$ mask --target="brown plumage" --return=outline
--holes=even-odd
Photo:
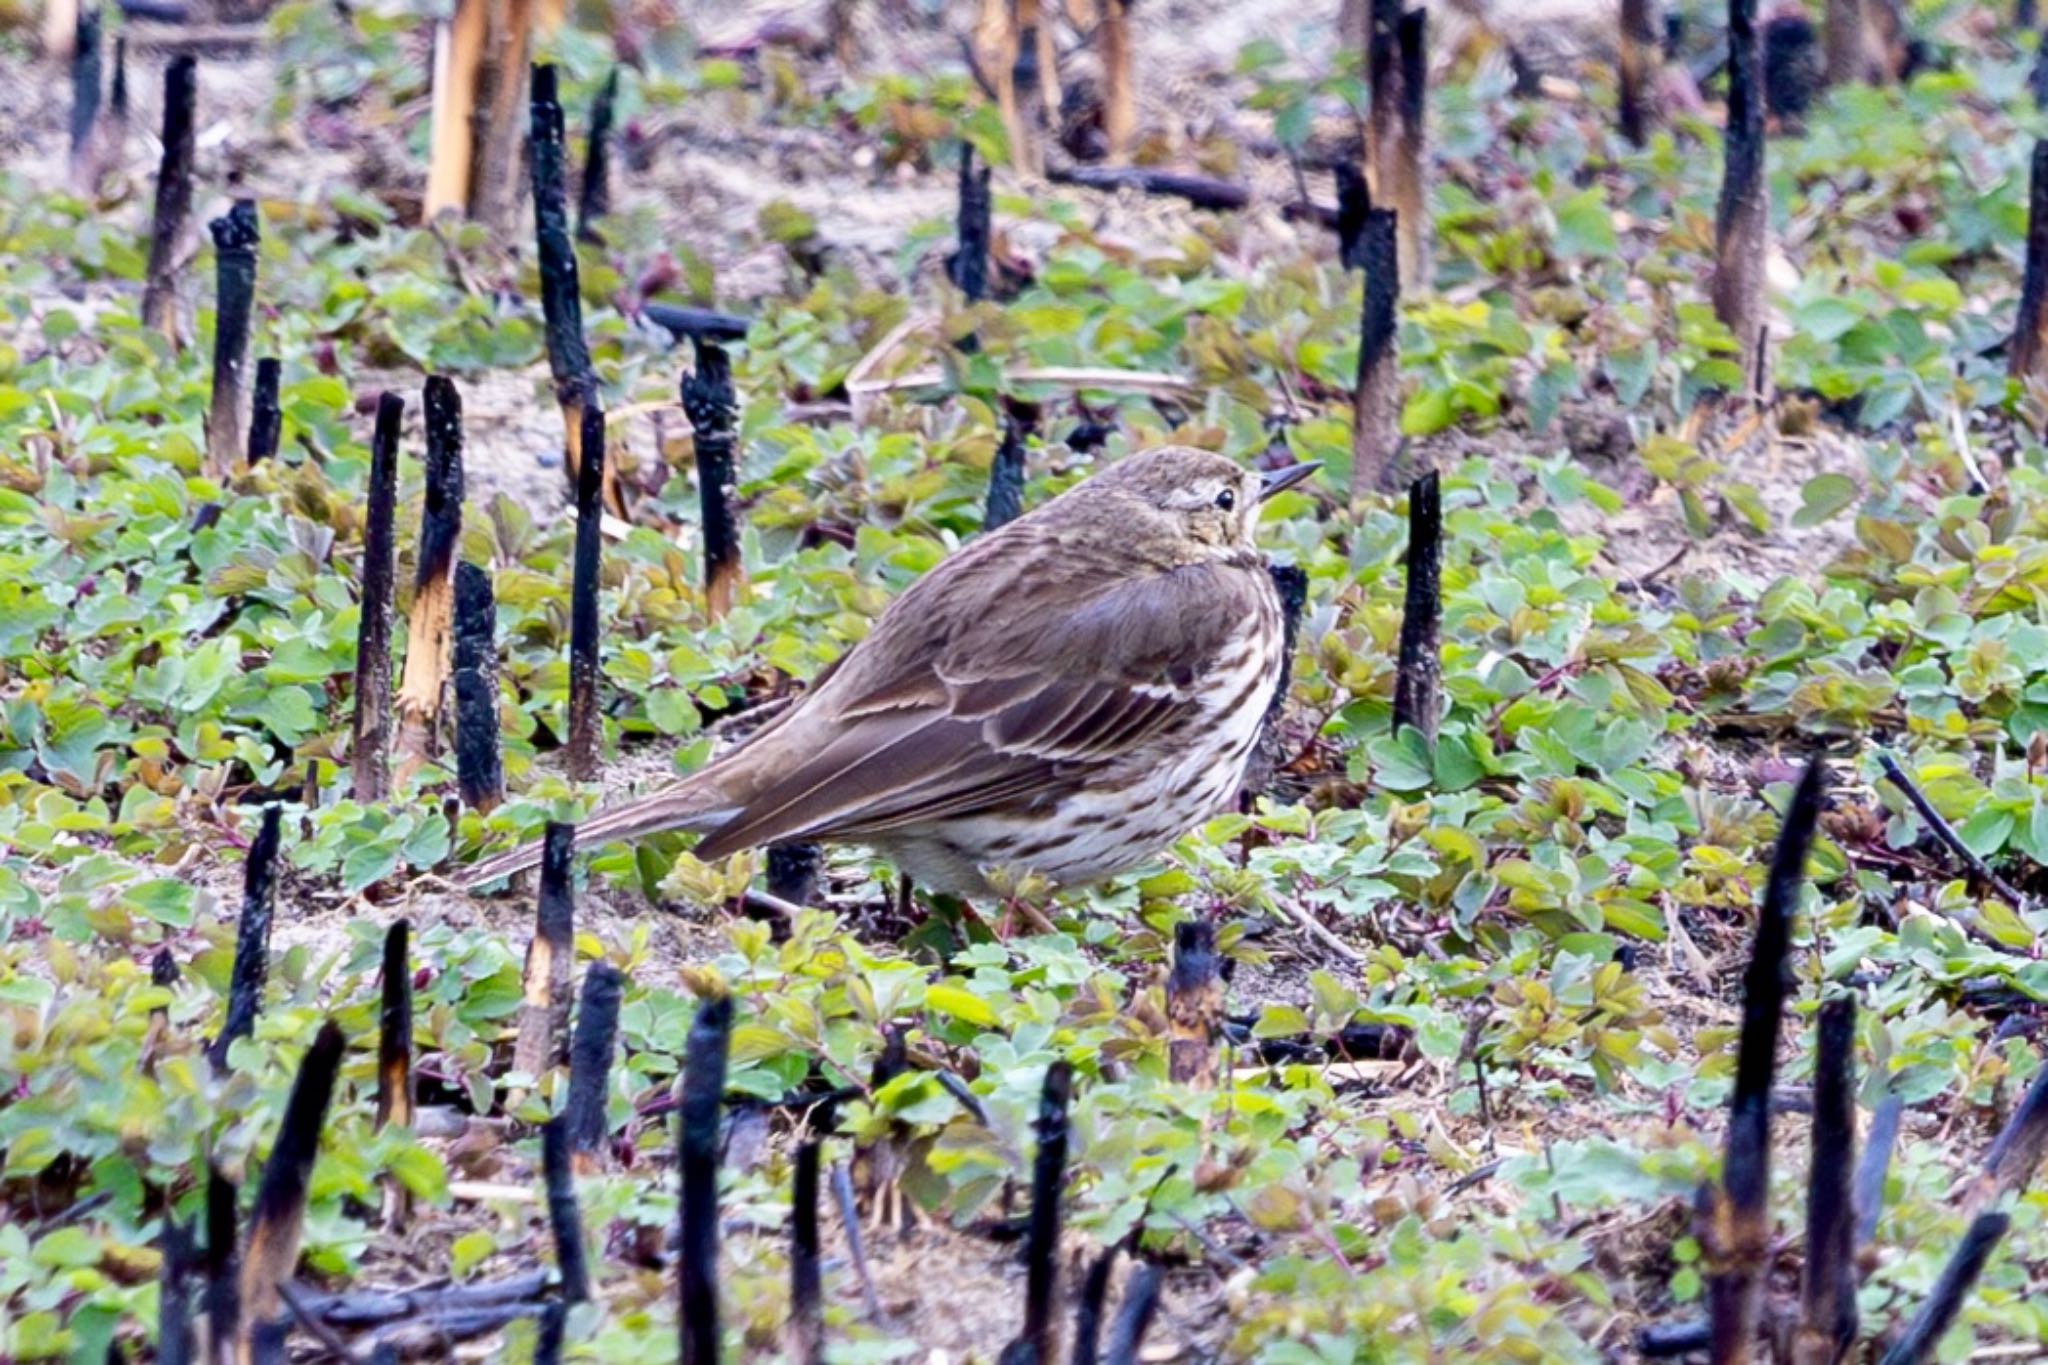
[[[1170,447],[1128,457],[948,558],[889,606],[868,636],[821,676],[802,699],[732,750],[668,790],[595,815],[576,831],[584,847],[678,828],[704,834],[696,855],[708,860],[771,842],[798,840],[867,843],[928,888],[972,897],[990,894],[985,869],[1035,873],[1061,885],[1087,883],[1140,865],[1189,828],[1231,805],[1281,669],[1282,627],[1279,601],[1253,538],[1260,498],[1305,476],[1314,466],[1297,466],[1263,478],[1220,455]],[[475,864],[463,881],[473,887],[534,865],[536,843]]]

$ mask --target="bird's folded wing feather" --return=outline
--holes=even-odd
[[[742,848],[785,839],[856,838],[911,823],[1058,798],[1096,766],[1188,715],[1198,706],[1194,684],[1208,662],[1240,636],[1258,605],[1256,581],[1221,566],[1199,565],[1138,579],[1102,580],[1100,589],[1028,629],[997,630],[985,617],[944,621],[945,602],[930,603],[941,619],[928,622],[923,638],[936,644],[890,665],[886,639],[870,639],[884,657],[852,660],[836,682],[846,686],[833,702],[840,724],[834,737],[755,793],[744,809],[705,839],[698,856],[714,858]]]

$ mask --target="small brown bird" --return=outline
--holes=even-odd
[[[992,895],[987,869],[1036,874],[1056,885],[1084,884],[1138,867],[1189,828],[1231,806],[1282,669],[1282,607],[1253,536],[1260,500],[1305,478],[1317,466],[1300,464],[1262,476],[1216,454],[1174,446],[1130,456],[953,555],[909,588],[850,652],[822,673],[803,698],[726,754],[667,790],[595,815],[576,831],[584,847],[676,829],[703,833],[695,855],[708,861],[766,843],[795,840],[866,843],[930,890],[971,897]],[[537,864],[537,842],[475,864],[462,881],[474,887]]]

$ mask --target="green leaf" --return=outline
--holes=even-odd
[[[1559,254],[1568,257],[1612,256],[1619,250],[1619,244],[1602,188],[1595,186],[1582,191],[1559,205],[1556,211],[1557,227],[1554,244]]]
[[[1804,528],[1819,525],[1851,506],[1858,500],[1861,490],[1853,479],[1838,473],[1823,473],[1808,481],[1801,489],[1802,505],[1792,518],[1793,527]]]
[[[964,988],[945,984],[934,984],[926,990],[925,1004],[931,1010],[981,1028],[994,1029],[999,1023],[999,1015],[988,1003]]]

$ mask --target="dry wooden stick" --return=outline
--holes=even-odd
[[[1396,30],[1399,76],[1398,121],[1391,158],[1392,181],[1387,198],[1397,215],[1399,230],[1398,259],[1402,289],[1413,292],[1426,289],[1430,278],[1430,219],[1427,202],[1426,116],[1428,86],[1427,11],[1419,8],[1402,13]]]
[[[624,982],[623,973],[608,963],[594,963],[585,974],[579,998],[570,1053],[570,1078],[564,1111],[572,1160],[580,1174],[603,1169],[609,1125],[606,1109]]]
[[[577,480],[576,521],[573,556],[569,662],[569,692],[565,768],[572,780],[591,781],[598,776],[602,735],[598,701],[599,663],[599,594],[602,555],[601,498],[606,460],[604,414],[592,398],[578,410],[583,429],[580,442],[585,458]]]
[[[482,57],[477,69],[473,121],[469,216],[500,233],[508,230],[518,199],[518,176],[521,147],[519,110],[526,98],[533,17],[533,0],[490,0],[486,6]]]
[[[274,804],[264,807],[259,832],[251,844],[245,862],[243,901],[237,928],[237,943],[231,972],[227,1006],[222,1030],[207,1052],[214,1070],[224,1070],[232,1043],[251,1034],[261,1007],[268,969],[268,948],[274,911],[278,856],[281,842],[281,807]]]
[[[737,602],[745,581],[734,504],[735,497],[737,400],[726,351],[713,342],[699,338],[693,341],[697,365],[681,382],[681,402],[693,427],[693,443],[698,476],[705,566],[706,608],[712,620],[722,619]]]
[[[480,566],[466,562],[456,565],[454,583],[453,683],[456,713],[456,747],[458,787],[464,805],[486,814],[504,801],[504,791],[500,746],[495,630],[495,604],[489,573]]]
[[[1374,204],[1390,207],[1398,175],[1396,167],[1402,110],[1400,40],[1403,0],[1369,0],[1366,63],[1369,87],[1366,135],[1365,175]]]
[[[609,179],[609,145],[620,70],[615,64],[608,72],[593,103],[579,202],[578,235],[582,241],[600,241],[597,224],[610,210]]]
[[[1409,492],[1409,536],[1406,557],[1406,585],[1398,655],[1392,729],[1397,736],[1404,727],[1414,727],[1433,745],[1436,739],[1440,711],[1441,669],[1440,647],[1442,523],[1439,478],[1433,471],[1411,484]]]
[[[786,1336],[788,1358],[804,1365],[824,1365],[823,1303],[818,1214],[821,1143],[814,1137],[798,1146],[794,1168],[791,1235],[791,1314]]]
[[[982,527],[984,532],[994,530],[1021,516],[1023,511],[1023,488],[1026,469],[1026,435],[1023,423],[1012,414],[1005,414],[1002,435],[991,464]]]
[[[1026,1246],[1027,1278],[1024,1321],[1020,1334],[1002,1354],[1005,1361],[1051,1363],[1053,1343],[1052,1303],[1057,1280],[1057,1254],[1069,1132],[1068,1109],[1072,1087],[1071,1064],[1060,1058],[1048,1068],[1042,1088],[1036,1124],[1038,1145],[1034,1160],[1032,1198]]]
[[[1983,1267],[2009,1228],[2010,1216],[2003,1212],[1978,1213],[1942,1272],[1927,1300],[1909,1323],[1903,1334],[1883,1357],[1879,1365],[1918,1365],[1933,1358],[1935,1348],[1953,1323]]]
[[[1621,0],[1618,54],[1618,119],[1621,136],[1632,146],[1643,147],[1659,116],[1654,92],[1662,62],[1662,26],[1659,0]]]
[[[1842,1359],[1856,1338],[1858,1324],[1852,1175],[1855,1165],[1854,1047],[1855,997],[1844,993],[1823,1004],[1818,1019],[1807,1210],[1806,1257],[1802,1282],[1801,1317],[1791,1345],[1793,1365],[1832,1365]]]
[[[180,242],[191,208],[196,84],[196,66],[192,55],[182,54],[173,58],[166,69],[162,132],[162,150],[154,203],[151,239],[141,311],[142,324],[177,344],[176,267]]]
[[[296,1265],[310,1176],[317,1154],[319,1139],[345,1050],[345,1038],[331,1019],[323,1025],[302,1063],[291,1090],[280,1131],[259,1181],[248,1237],[243,1247],[239,1289],[240,1319],[245,1331],[252,1325],[275,1322],[279,1315],[278,1288]],[[241,1338],[247,1350],[248,1337]]]
[[[276,357],[262,357],[257,360],[246,453],[247,462],[251,466],[276,456],[281,435],[280,385],[281,377],[281,361]]]
[[[1188,918],[1175,925],[1173,959],[1166,986],[1166,1009],[1171,1032],[1168,1047],[1170,1080],[1205,1090],[1214,1088],[1217,1078],[1218,1043],[1224,1030],[1225,992],[1213,924],[1204,919]]]
[[[585,1302],[591,1297],[584,1232],[575,1192],[567,1115],[557,1115],[542,1125],[543,1173],[563,1301],[570,1304]]]
[[[1127,0],[1099,0],[1099,19],[1097,33],[1104,78],[1103,129],[1108,161],[1119,165],[1128,159],[1137,125],[1133,73],[1133,46]]]
[[[225,477],[245,454],[241,420],[243,377],[253,301],[260,229],[254,200],[236,200],[228,213],[208,225],[216,247],[217,294],[211,403],[206,427],[209,469],[217,477]]]
[[[1788,808],[1771,865],[1752,954],[1744,978],[1743,1018],[1720,1183],[1703,1185],[1698,1196],[1698,1237],[1706,1260],[1712,1359],[1716,1365],[1742,1365],[1750,1359],[1758,1329],[1764,1265],[1769,1243],[1769,1101],[1788,979],[1786,969],[1791,924],[1818,815],[1825,777],[1824,763],[1811,761]]]
[[[681,1238],[679,1262],[681,1365],[717,1365],[721,1345],[717,1296],[718,1224],[717,1178],[720,1146],[720,1119],[733,1012],[731,998],[722,996],[707,1001],[699,1010],[687,1037],[679,1107],[679,1174],[681,1194]]]
[[[529,943],[523,974],[523,995],[513,1056],[513,1070],[535,1078],[563,1058],[567,1045],[567,1027],[573,969],[575,904],[572,877],[575,826],[551,821],[546,827],[534,934]]]
[[[352,798],[363,805],[383,801],[389,792],[388,748],[390,740],[393,672],[390,653],[395,573],[395,507],[398,439],[404,404],[400,396],[387,392],[379,395],[368,479],[351,746]]]
[[[409,960],[409,922],[401,917],[387,931],[383,948],[376,1108],[373,1129],[378,1131],[389,1124],[410,1128],[414,1120],[415,1100],[412,1064],[414,1026],[413,1017],[412,975]]]
[[[486,0],[457,0],[453,21],[436,25],[432,90],[430,162],[422,216],[429,223],[443,211],[465,211],[470,197],[472,150],[472,122],[476,99],[476,80],[484,43]]]
[[[1958,857],[1969,871],[2004,898],[2014,909],[2025,910],[2028,906],[2026,899],[1992,870],[1987,863],[1968,846],[1950,824],[1936,810],[1891,754],[1879,750],[1878,759],[1887,779],[1903,793],[1935,836]]]
[[[1052,167],[1045,173],[1050,181],[1103,191],[1133,190],[1151,195],[1180,198],[1198,208],[1221,211],[1243,210],[1250,204],[1250,190],[1242,184],[1200,175],[1159,170],[1147,167],[1074,167]]]
[[[1399,300],[1397,221],[1394,211],[1376,208],[1369,211],[1361,240],[1365,281],[1361,339],[1354,404],[1352,498],[1355,504],[1371,492],[1382,490],[1393,475],[1399,444],[1399,361],[1396,343],[1396,316]]]
[[[1757,18],[1757,0],[1728,0],[1730,52],[1726,126],[1724,132],[1724,171],[1716,216],[1716,263],[1711,295],[1716,316],[1736,338],[1750,398],[1763,398],[1766,257],[1770,190],[1764,173],[1765,119],[1761,41]]]
[[[430,758],[438,745],[438,723],[452,659],[455,561],[459,550],[464,492],[462,402],[453,382],[444,376],[429,376],[423,389],[426,442],[425,489],[404,665],[397,696],[399,779],[401,783]]]
[[[1004,127],[1012,161],[1023,174],[1036,175],[1042,170],[1035,138],[1022,120],[1016,93],[1015,70],[1021,51],[1014,0],[980,0],[978,15],[969,43],[975,66],[988,85]]]
[[[2048,397],[2048,139],[2037,140],[2032,151],[2029,190],[2029,208],[2023,281],[2014,334],[2008,352],[2008,374],[2038,397]]]

